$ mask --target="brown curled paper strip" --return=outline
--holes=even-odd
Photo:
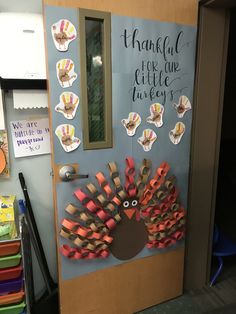
[[[174,187],[174,183],[175,185],[176,177],[174,176],[169,177],[165,182],[164,185],[169,191],[173,189]]]
[[[109,164],[108,162],[108,167],[110,176],[115,186],[117,192],[118,191],[119,191],[123,189],[121,183],[117,166],[115,162],[110,162]]]
[[[143,159],[142,166],[140,167],[139,176],[139,177],[137,181],[138,195],[139,199],[141,197],[146,186],[146,184],[148,180],[151,170],[151,160],[147,159]]]

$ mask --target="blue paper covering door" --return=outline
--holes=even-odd
[[[191,130],[196,32],[194,27],[115,15],[111,15],[111,45],[112,67],[112,113],[113,147],[108,149],[84,150],[83,143],[83,125],[81,109],[84,104],[80,101],[73,119],[68,119],[55,108],[60,102],[60,97],[63,92],[72,92],[81,99],[81,82],[80,59],[85,57],[79,54],[80,36],[80,30],[78,26],[79,10],[72,8],[52,7],[48,6],[45,8],[50,98],[50,103],[55,165],[72,164],[79,164],[80,173],[89,174],[89,180],[76,180],[72,182],[61,182],[56,185],[58,226],[57,233],[59,247],[66,245],[72,245],[70,241],[60,236],[61,222],[66,218],[70,219],[70,215],[64,211],[69,202],[81,208],[81,204],[72,193],[90,182],[98,186],[95,177],[98,172],[102,172],[112,186],[107,164],[114,161],[118,166],[122,186],[125,186],[125,161],[128,156],[132,157],[135,163],[137,178],[143,159],[150,159],[152,163],[150,178],[155,175],[155,171],[164,160],[171,166],[167,176],[175,175],[181,204],[186,211],[187,205],[189,162]],[[76,259],[67,258],[59,253],[61,278],[65,280],[70,279],[113,266],[127,262],[116,257],[111,253],[106,258]],[[59,51],[54,43],[51,26],[63,19],[71,22],[75,27],[77,37],[70,42],[67,51]],[[76,149],[68,152],[64,149],[59,137],[54,133],[59,126],[69,124],[74,127],[74,136],[80,140],[79,145]],[[72,60],[74,64],[75,79],[70,86],[62,87],[58,80],[57,71],[58,65],[62,59]],[[141,249],[137,249],[137,253],[128,260],[134,260],[168,251],[184,245],[184,239],[170,245],[151,249],[144,244]],[[133,135],[129,136],[129,130],[126,126],[129,121],[139,123]],[[149,146],[145,146],[146,138],[151,142]],[[115,236],[119,238],[119,231]]]

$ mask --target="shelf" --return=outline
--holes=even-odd
[[[29,90],[46,90],[47,88],[47,80],[45,79],[5,79],[0,77],[0,81],[1,89],[4,90],[14,90],[18,89]]]

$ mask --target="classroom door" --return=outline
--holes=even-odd
[[[186,15],[175,17],[178,24],[157,21],[155,12],[167,4],[150,1],[148,9],[136,1],[125,2],[107,1],[100,4],[96,1],[74,1],[62,7],[54,6],[58,1],[45,1],[44,11],[47,53],[49,98],[53,156],[56,233],[57,238],[61,313],[132,313],[182,294],[185,232],[192,111],[196,28],[187,25]],[[173,1],[172,5],[182,13],[188,6],[190,14],[189,24],[194,24],[196,20],[196,10],[195,1]],[[164,12],[158,17],[167,19]]]

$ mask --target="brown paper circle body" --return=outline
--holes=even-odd
[[[5,155],[2,149],[0,147],[0,174],[3,172],[6,166],[6,160]]]
[[[144,222],[141,217],[139,221],[136,220],[136,212],[130,220],[125,214],[124,209],[128,209],[121,206],[120,211],[121,221],[117,225],[115,229],[111,233],[111,237],[113,237],[113,241],[110,247],[110,250],[114,257],[120,260],[127,260],[132,258],[138,254],[142,250],[146,244],[148,240],[148,234],[147,229]]]

